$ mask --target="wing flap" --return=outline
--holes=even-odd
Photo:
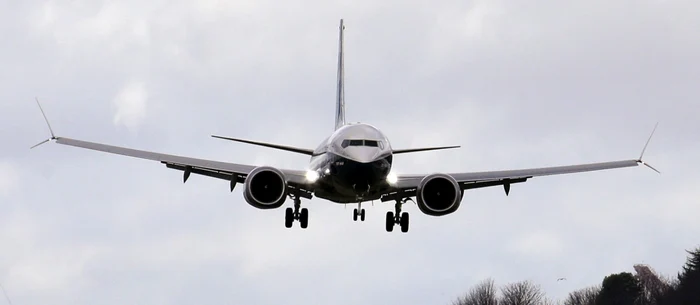
[[[394,191],[384,195],[379,199],[383,202],[390,201],[416,196],[416,189],[422,178],[411,177],[411,178],[402,180],[395,186]],[[469,182],[458,182],[462,190],[472,189],[495,186],[506,186],[506,193],[508,193],[511,184],[524,182],[531,177],[522,177],[520,178],[511,178],[487,181]]]
[[[520,183],[525,182],[532,177],[522,177],[520,178],[511,178],[496,180],[489,181],[469,182],[464,182],[460,183],[462,190],[479,188],[495,186],[508,185],[516,183]]]
[[[224,180],[231,181],[235,175],[237,183],[243,183],[245,180],[244,175],[239,176],[239,174],[224,171],[220,171],[211,169],[196,167],[190,167],[189,171],[194,174],[196,174]],[[162,162],[169,168],[182,171],[186,171],[189,165],[182,165],[165,162]]]

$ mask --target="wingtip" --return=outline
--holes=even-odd
[[[656,172],[657,174],[661,174],[661,172],[657,169],[651,165],[647,163],[640,159],[639,160],[635,160],[637,161],[638,165],[640,164],[645,166]]]
[[[647,163],[642,163],[646,166],[654,171],[658,174],[661,174],[661,172],[649,164]]]
[[[44,111],[41,105],[37,96],[35,96],[35,100],[39,108],[47,126],[50,132],[50,138],[47,139],[29,148],[32,149],[39,146],[40,145],[52,140],[57,140],[58,138],[55,134]]]
[[[29,149],[33,149],[49,141],[51,139],[48,139],[44,140],[40,142],[39,143],[34,145],[29,148]]]
[[[658,120],[654,126],[654,127],[647,140],[638,159],[637,160],[638,164],[641,164],[651,169],[659,174],[661,174],[661,172],[649,164],[643,161],[643,157],[646,150],[659,124]]]
[[[645,144],[643,148],[641,154],[640,152],[639,160],[643,160],[643,156],[647,148],[649,143],[653,136],[658,126],[659,122],[657,121]]]

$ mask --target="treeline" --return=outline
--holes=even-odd
[[[487,279],[471,288],[466,294],[453,301],[452,305],[700,305],[700,247],[692,251],[687,251],[689,255],[685,264],[680,272],[674,277],[661,277],[644,265],[634,265],[635,274],[628,272],[616,273],[605,277],[600,284],[570,292],[564,300],[553,300],[548,298],[540,286],[530,281],[511,283],[497,289],[493,279]]]

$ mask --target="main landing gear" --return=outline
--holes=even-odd
[[[406,212],[401,213],[401,208],[403,204],[407,202],[411,198],[407,198],[402,201],[399,198],[396,202],[395,207],[396,212],[390,212],[392,211],[387,212],[386,217],[386,232],[392,232],[395,224],[400,224],[401,232],[405,233],[408,232],[409,226],[409,214]]]
[[[358,216],[359,216],[361,221],[364,221],[365,219],[365,210],[361,208],[361,202],[358,203],[358,208],[355,208],[353,212],[353,220],[356,221],[358,220]]]
[[[301,200],[298,196],[294,195],[290,195],[294,201],[294,208],[288,207],[285,214],[285,228],[291,228],[294,220],[298,220],[302,229],[307,228],[308,224],[308,209],[304,208],[300,209]]]

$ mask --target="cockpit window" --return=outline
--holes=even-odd
[[[381,141],[373,140],[351,139],[353,140],[346,139],[342,141],[341,146],[342,148],[346,148],[349,146],[361,146],[376,147],[383,148],[383,144]]]

